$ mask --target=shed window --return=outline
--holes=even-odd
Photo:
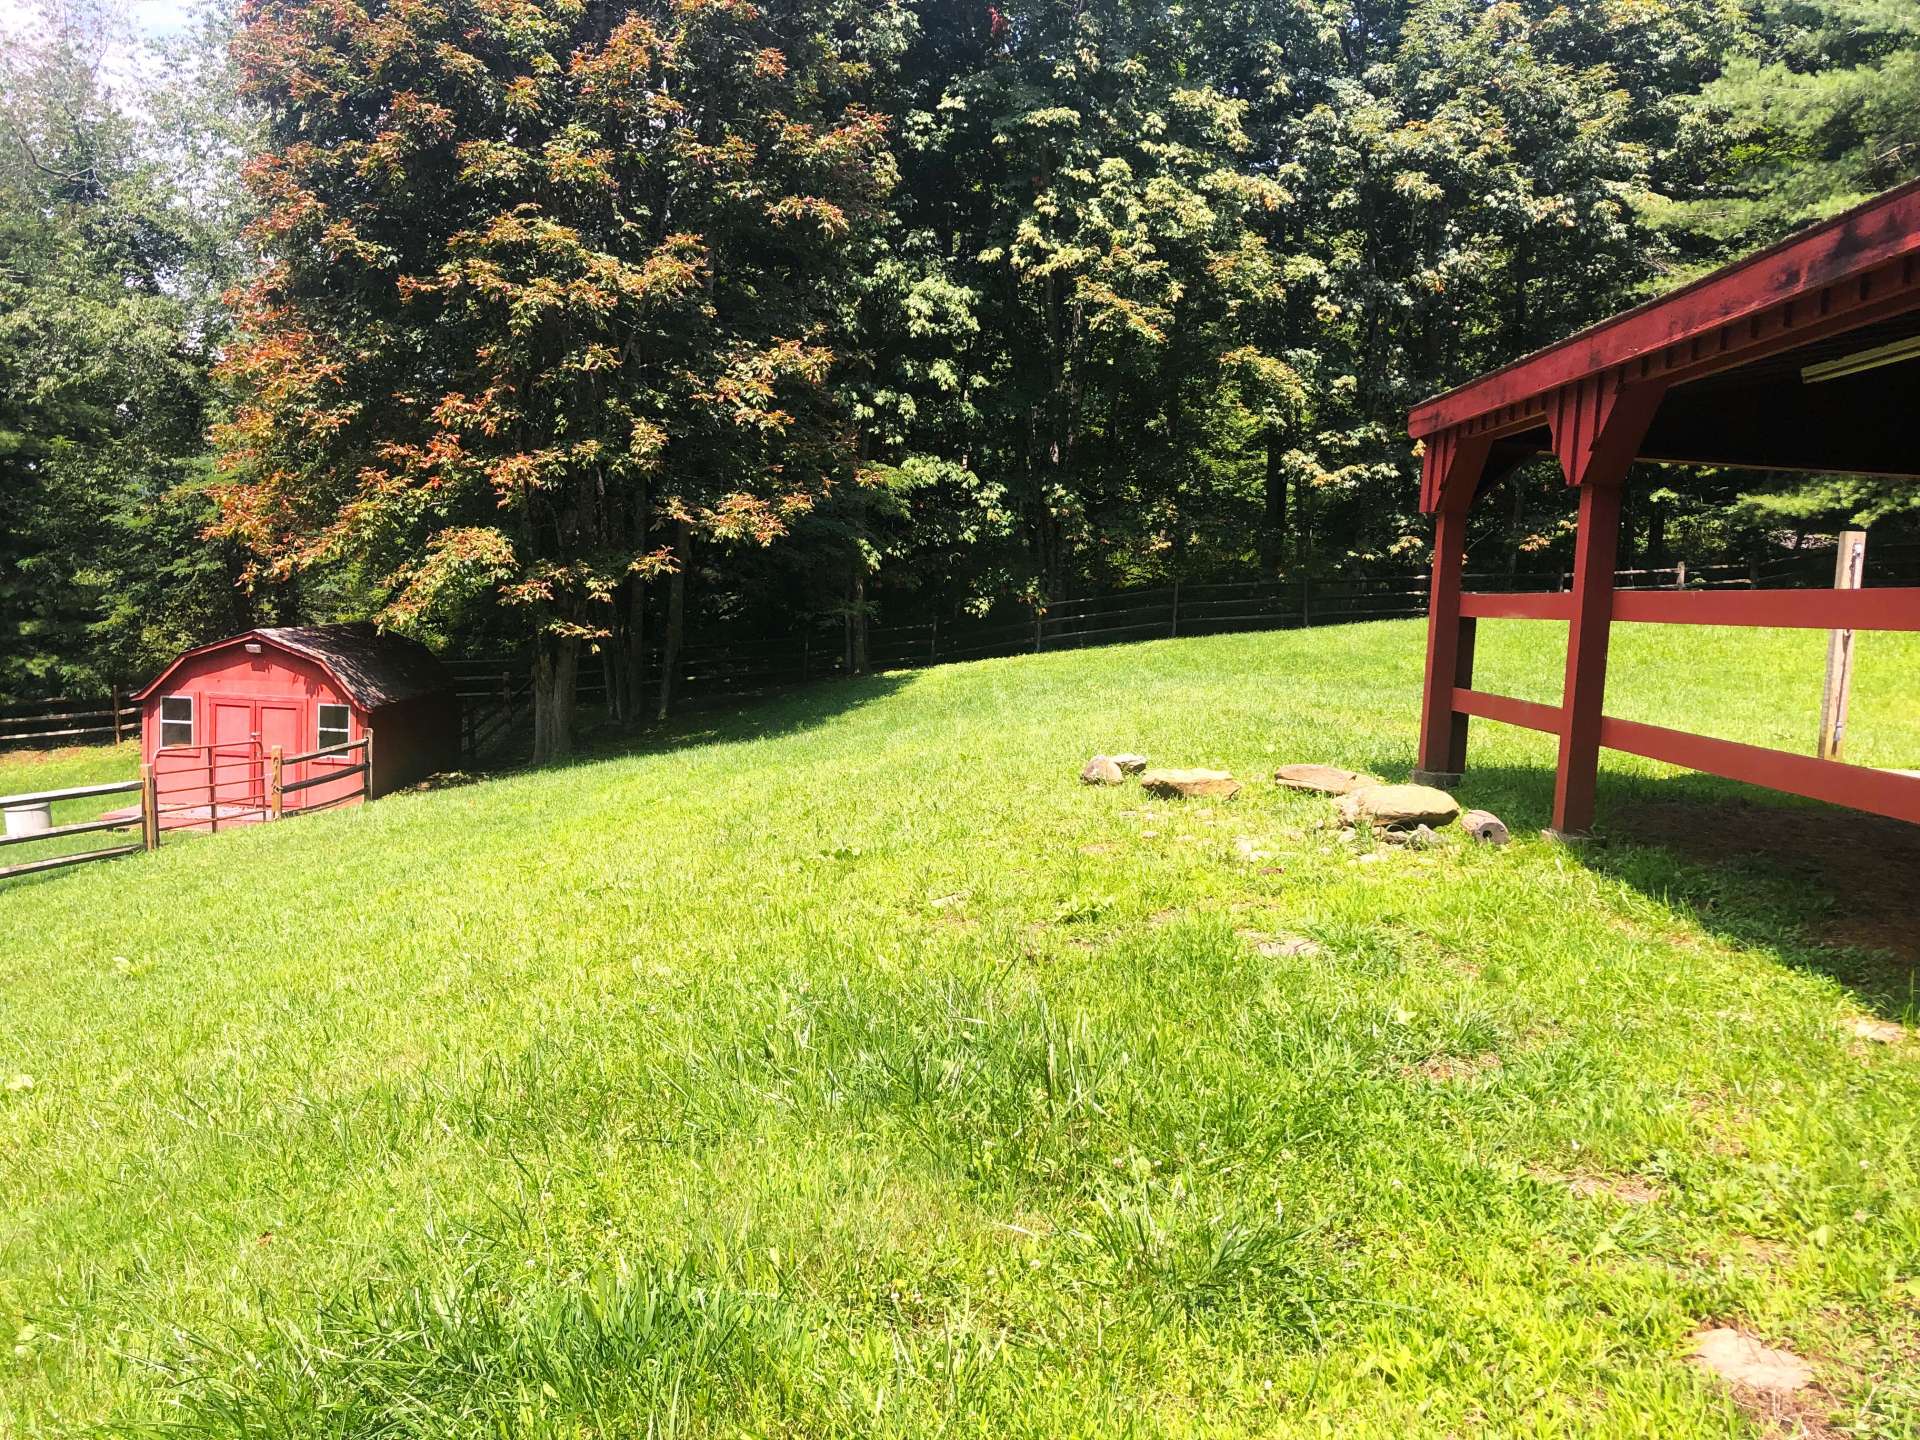
[[[350,710],[346,704],[323,704],[318,705],[317,748],[323,750],[348,743],[350,736]]]
[[[193,745],[193,701],[191,696],[165,696],[160,701],[160,731],[159,742],[161,747],[184,747]]]

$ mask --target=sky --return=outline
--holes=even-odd
[[[110,6],[125,16],[133,40],[115,40],[105,48],[102,69],[122,108],[137,112],[144,83],[154,79],[157,61],[151,53],[141,54],[137,41],[159,41],[181,31],[188,23],[196,0],[107,0]],[[0,0],[0,44],[10,35],[29,33],[43,23],[43,6],[32,0]]]
[[[136,30],[147,37],[158,38],[175,31],[183,25],[191,7],[191,0],[122,0],[122,6]],[[14,32],[38,22],[40,8],[30,0],[0,0],[0,30]]]

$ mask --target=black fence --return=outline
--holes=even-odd
[[[1004,606],[986,616],[955,616],[905,625],[869,624],[866,666],[872,670],[913,669],[948,663],[1138,641],[1283,629],[1422,616],[1428,599],[1425,574],[1321,582],[1304,578],[1171,584],[1058,601],[1040,610]],[[674,705],[695,707],[764,695],[849,673],[849,647],[843,623],[832,618],[776,636],[742,632],[696,633],[675,664]],[[524,657],[466,657],[447,661],[460,683],[468,754],[479,756],[531,717],[530,668]],[[0,746],[93,743],[137,733],[138,713],[117,694],[90,701],[67,699],[0,707]],[[1832,583],[1834,551],[1826,547],[1749,564],[1626,569],[1615,573],[1619,588],[1787,588],[1827,586]],[[1889,544],[1868,549],[1867,585],[1920,584],[1920,545]],[[1572,579],[1567,571],[1470,572],[1464,577],[1469,590],[1542,592],[1565,589]],[[582,655],[576,699],[585,708],[607,705],[612,676],[605,656]],[[643,656],[644,713],[652,713],[664,655],[656,644]]]
[[[51,699],[0,706],[0,749],[31,746],[85,745],[115,742],[139,731],[139,710],[116,693],[88,698],[57,697]]]
[[[949,663],[1144,641],[1420,617],[1426,612],[1428,581],[1424,574],[1329,582],[1299,579],[1177,584],[1132,589],[1053,603],[1043,610],[867,627],[867,661],[869,670],[909,670]],[[675,670],[674,705],[696,707],[772,693],[848,673],[848,648],[842,626],[838,624],[784,635],[707,635],[684,647]],[[1835,552],[1825,548],[1754,564],[1617,570],[1616,587],[1623,589],[1807,588],[1831,585]],[[531,714],[526,661],[495,658],[455,660],[478,751]],[[1888,545],[1868,554],[1868,585],[1920,584],[1920,545]],[[1567,589],[1572,577],[1566,570],[1516,574],[1469,571],[1464,578],[1468,590],[1549,592]],[[582,656],[576,698],[584,708],[606,705],[611,675],[600,656]],[[663,653],[655,646],[646,653],[643,682],[648,714],[657,694]]]

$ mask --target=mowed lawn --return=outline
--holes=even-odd
[[[1858,939],[1856,907],[1907,903],[1867,889],[1898,829],[1609,756],[1600,796],[1609,844],[1548,843],[1552,741],[1477,723],[1465,800],[1508,820],[1512,847],[1374,848],[1322,827],[1330,804],[1271,785],[1277,763],[1324,760],[1403,779],[1411,766],[1423,628],[1399,622],[985,662],[822,688],[736,714],[697,716],[643,750],[206,838],[0,890],[0,1436],[161,1431],[224,1436],[1429,1435],[1733,1436],[1824,1423],[1858,1436],[1920,1434],[1920,1048],[1909,964]],[[1824,637],[1644,629],[1617,637],[1612,713],[1810,750]],[[1920,769],[1920,643],[1863,636],[1851,758]],[[1816,1380],[1776,1417],[1686,1362],[1695,1330],[1732,1325],[1810,1360]],[[1233,803],[1163,803],[1075,779],[1096,749],[1230,769],[1250,784]],[[1554,699],[1564,626],[1484,625],[1484,685]],[[1627,817],[1679,803],[1710,840],[1732,815],[1780,849],[1699,854],[1636,840]],[[1862,858],[1860,892],[1797,864],[1799,836]]]

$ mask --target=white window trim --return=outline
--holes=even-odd
[[[194,699],[192,695],[168,695],[160,698],[158,710],[159,723],[157,748],[191,748],[194,743],[193,738],[196,719]],[[166,738],[168,726],[186,724],[188,731],[188,739],[178,744],[169,744]],[[187,716],[185,720],[166,718],[166,708],[169,701],[181,701],[187,705]]]
[[[350,705],[336,702],[316,702],[316,750],[328,749],[333,745],[351,743],[353,738],[352,710]],[[321,712],[329,708],[334,708],[347,712],[344,726],[327,726],[322,723]],[[352,757],[344,755],[329,755],[322,758],[321,763],[351,763]],[[344,732],[344,739],[330,742],[323,737],[325,731]]]

